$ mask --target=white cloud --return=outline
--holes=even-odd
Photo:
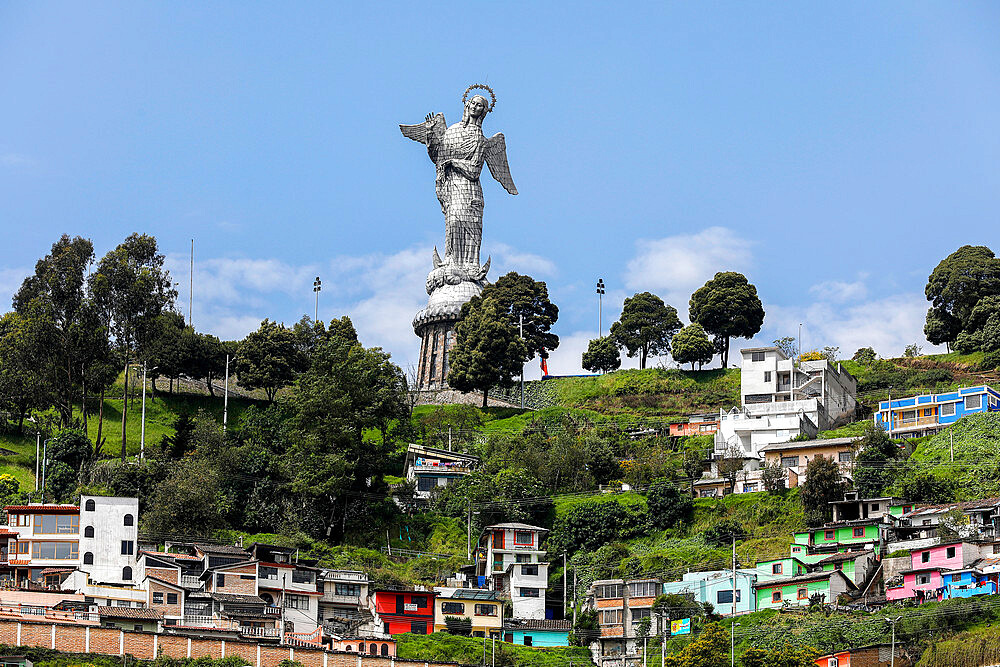
[[[637,255],[627,263],[625,278],[626,285],[633,290],[653,290],[680,311],[685,311],[691,293],[720,271],[746,271],[753,265],[752,242],[741,237],[733,230],[723,227],[711,227],[694,234],[683,234],[652,240],[637,241]]]
[[[556,266],[551,260],[535,254],[519,251],[506,244],[499,243],[492,245],[491,253],[494,259],[495,272],[497,276],[502,275],[510,271],[515,271],[522,274],[530,275],[536,279],[540,277],[551,276],[556,273]]]
[[[837,304],[819,302],[803,307],[786,307],[765,304],[765,329],[752,341],[737,347],[744,347],[754,344],[769,344],[773,340],[782,336],[797,336],[799,322],[803,324],[803,349],[807,350],[829,346],[839,346],[842,357],[849,358],[859,347],[872,347],[883,357],[900,356],[907,344],[916,343],[922,346],[925,353],[944,350],[941,346],[933,346],[927,342],[922,331],[927,305],[921,293],[903,293],[861,303]]]
[[[865,298],[868,293],[867,287],[863,280],[851,282],[833,280],[819,283],[810,287],[809,291],[819,299],[830,302],[841,303]]]

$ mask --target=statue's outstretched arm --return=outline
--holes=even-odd
[[[485,160],[493,177],[502,185],[507,192],[513,195],[518,194],[517,190],[510,173],[505,144],[505,138],[502,133],[498,133],[485,141]]]
[[[427,118],[424,122],[413,125],[399,125],[401,132],[406,137],[429,146],[437,141],[447,128],[444,116],[440,113],[434,114],[428,114]]]

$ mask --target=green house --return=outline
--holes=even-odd
[[[867,581],[868,577],[876,566],[875,553],[871,550],[856,551],[827,555],[815,564],[821,572],[839,571],[845,574],[856,586],[860,586]]]
[[[841,570],[823,571],[799,576],[756,583],[754,587],[757,607],[758,610],[780,608],[786,605],[799,606],[806,606],[810,604],[810,598],[818,592],[822,597],[824,603],[835,603],[840,594],[856,589],[855,585]]]
[[[755,565],[756,575],[759,580],[770,580],[778,578],[801,575],[807,573],[810,569],[810,565],[798,557],[788,557],[790,558],[768,560],[759,562]]]
[[[886,525],[877,520],[860,520],[826,524],[823,526],[794,534],[794,542],[791,549],[793,557],[800,557],[806,553],[842,551],[846,551],[850,548],[865,547],[877,547],[881,538],[881,527]],[[803,552],[798,554],[797,549]]]

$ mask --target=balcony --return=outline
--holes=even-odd
[[[277,628],[268,628],[248,626],[240,626],[239,631],[242,636],[249,637],[273,639],[278,639],[280,636],[280,630]]]
[[[230,620],[222,619],[211,616],[184,616],[178,625],[185,627],[236,631],[240,630],[240,626],[238,622]]]
[[[341,595],[325,593],[319,600],[324,603],[341,604],[353,605],[355,606],[360,605],[361,600],[359,595]]]
[[[266,606],[262,609],[264,614],[270,616],[281,616],[281,607],[275,606]]]
[[[204,585],[199,576],[193,575],[180,575],[180,585],[186,588],[191,588],[200,590]]]

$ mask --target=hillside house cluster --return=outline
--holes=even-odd
[[[935,433],[954,423],[966,415],[1000,410],[1000,393],[986,385],[961,388],[955,391],[936,394],[929,394],[881,401],[877,410],[873,416],[873,422],[887,431],[891,437],[918,437]]]

